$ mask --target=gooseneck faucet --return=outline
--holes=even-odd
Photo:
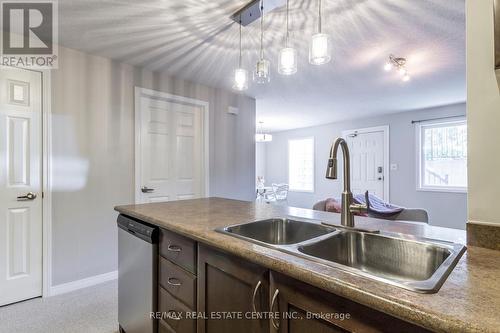
[[[326,179],[338,179],[337,171],[338,171],[337,155],[339,146],[341,146],[343,154],[344,189],[343,190],[341,200],[341,222],[342,226],[354,228],[354,213],[366,212],[367,208],[366,205],[354,204],[353,201],[353,197],[350,184],[350,156],[347,142],[342,138],[337,138],[331,147],[326,174]]]

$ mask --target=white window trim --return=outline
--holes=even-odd
[[[313,136],[309,136],[305,137],[300,137],[288,139],[287,144],[287,179],[289,186],[289,192],[302,193],[315,193],[316,182],[315,173],[315,153],[316,149],[315,142],[315,137]],[[312,184],[312,190],[296,189],[295,189],[291,187],[289,170],[290,170],[289,160],[290,156],[290,141],[307,140],[305,139],[310,139],[312,140],[313,148],[313,155],[312,159],[313,163],[312,172],[312,177],[313,181]]]
[[[466,116],[457,116],[447,120],[441,119],[432,120],[426,121],[422,121],[415,124],[415,139],[416,165],[416,190],[420,192],[434,192],[457,193],[467,193],[468,189],[467,187],[449,186],[426,186],[422,185],[422,169],[421,171],[422,164],[422,126],[437,126],[445,124],[458,123],[462,122],[467,120]]]

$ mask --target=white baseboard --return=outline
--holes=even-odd
[[[50,291],[49,296],[53,296],[62,294],[66,293],[80,289],[92,286],[117,279],[118,277],[118,271],[114,271],[106,273],[74,281],[53,286],[50,287]]]

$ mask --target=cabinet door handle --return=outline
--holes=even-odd
[[[169,278],[168,278],[167,282],[169,285],[176,286],[181,286],[182,284],[179,279],[175,278],[171,278],[173,277]]]
[[[260,280],[259,280],[254,289],[252,297],[252,308],[254,313],[258,312],[257,311],[255,301],[258,291],[262,284]]]
[[[271,306],[270,311],[273,312],[275,305],[275,304],[278,300],[278,313],[279,311],[279,302],[278,297],[279,293],[279,289],[276,289],[272,298]],[[271,322],[276,331],[279,331],[280,325],[280,321],[276,322],[274,316],[271,316]]]
[[[182,248],[180,246],[176,245],[168,245],[167,250],[173,252],[181,252],[182,250]]]

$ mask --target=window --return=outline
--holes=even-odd
[[[303,139],[299,139],[289,140],[288,163],[289,187],[291,191],[314,192],[314,138],[305,138]]]
[[[428,122],[421,123],[417,126],[419,163],[418,170],[418,190],[467,192],[467,126],[465,118],[458,118],[452,121]]]

